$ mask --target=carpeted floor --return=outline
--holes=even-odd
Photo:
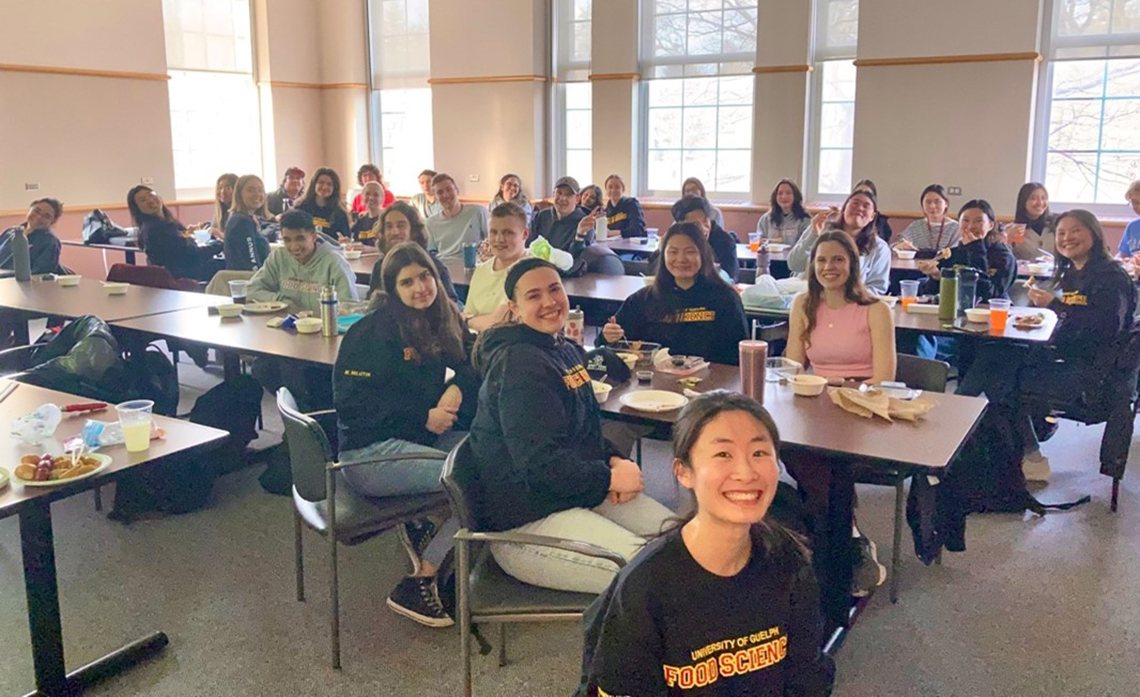
[[[94,511],[90,494],[53,505],[68,665],[74,668],[157,628],[167,632],[172,642],[163,655],[90,692],[96,695],[200,696],[213,695],[429,695],[459,695],[458,632],[430,630],[393,615],[383,604],[388,591],[407,569],[394,534],[341,552],[343,670],[329,668],[326,548],[314,534],[306,535],[307,603],[294,601],[291,501],[264,493],[257,484],[258,467],[233,473],[218,482],[212,507],[198,513],[123,526]],[[1097,474],[1096,455],[1101,429],[1068,424],[1045,446],[1056,475],[1039,497],[1054,501],[1092,492],[1092,504],[1042,519],[1008,515],[974,516],[970,521],[967,553],[946,556],[943,567],[922,567],[906,545],[900,602],[892,607],[885,591],[875,595],[838,657],[838,697],[1140,695],[1140,563],[1140,488],[1134,471],[1123,487],[1121,512],[1108,511],[1108,481]],[[517,626],[510,633],[510,664],[498,669],[493,654],[475,660],[476,694],[502,696],[569,695],[576,681],[581,634],[576,624]],[[0,695],[23,694],[33,687],[16,519],[0,519]],[[860,489],[860,526],[880,544],[880,557],[888,560],[893,494],[889,489]],[[652,443],[645,449],[650,493],[668,502],[674,497],[664,444]],[[182,366],[189,397],[218,378]],[[280,425],[267,403],[267,429],[279,432]]]

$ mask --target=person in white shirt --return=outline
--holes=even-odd
[[[430,169],[424,169],[418,176],[418,182],[422,192],[411,196],[410,203],[416,210],[423,221],[440,212],[442,207],[432,188],[432,181],[438,172]]]
[[[525,211],[515,202],[506,202],[498,205],[491,213],[488,242],[492,256],[477,266],[472,275],[466,300],[464,315],[470,328],[478,332],[511,319],[504,285],[507,273],[513,264],[529,255],[526,245],[529,233]]]
[[[487,236],[488,212],[484,207],[464,205],[459,200],[459,192],[455,180],[447,173],[439,173],[432,179],[432,188],[442,208],[439,213],[428,218],[426,223],[430,247],[437,250],[442,259],[462,257],[464,244],[480,244]]]

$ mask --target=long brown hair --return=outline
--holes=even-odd
[[[412,241],[395,245],[385,256],[381,268],[381,290],[371,297],[370,310],[386,308],[395,316],[402,340],[419,354],[419,362],[436,361],[459,363],[467,361],[464,345],[465,328],[457,308],[448,297],[444,289],[434,263],[425,249]],[[417,310],[409,307],[400,300],[396,286],[397,278],[401,270],[413,264],[421,266],[429,272],[436,286],[436,297],[431,306],[423,310]]]
[[[1104,262],[1111,261],[1112,257],[1108,249],[1103,228],[1094,214],[1087,210],[1081,209],[1071,209],[1057,216],[1054,222],[1058,227],[1062,219],[1073,218],[1090,232],[1093,242],[1086,268],[1089,263],[1097,264]],[[1063,277],[1075,267],[1069,258],[1058,252],[1056,256],[1056,263],[1054,288],[1059,287]]]
[[[848,277],[844,286],[844,297],[847,302],[862,305],[870,305],[878,300],[868,292],[863,284],[859,264],[859,256],[854,243],[846,232],[839,230],[830,230],[820,235],[812,249],[807,270],[808,289],[803,308],[807,319],[801,338],[806,348],[810,346],[810,337],[816,325],[816,316],[823,297],[824,288],[815,273],[815,258],[821,245],[826,242],[834,242],[840,244],[848,258]]]
[[[239,179],[238,175],[231,173],[224,173],[216,179],[215,192],[214,213],[212,221],[212,226],[220,228],[224,228],[224,220],[227,219],[228,214],[235,210],[236,203],[238,199],[237,186]],[[228,208],[224,207],[219,197],[220,191],[224,183],[227,184],[233,189],[233,197]],[[262,217],[269,217],[267,214]]]
[[[410,226],[409,240],[426,249],[428,245],[424,224],[415,208],[405,201],[397,201],[383,210],[372,230],[377,247],[383,255],[388,249],[383,230],[386,219],[390,213],[397,212],[405,216]]]
[[[233,201],[230,208],[231,213],[241,213],[265,220],[271,218],[267,205],[268,197],[264,198],[260,208],[250,210],[245,207],[242,195],[244,188],[254,181],[261,183],[264,189],[264,184],[259,176],[251,174],[246,174],[237,179],[234,185]]]
[[[316,184],[320,177],[327,175],[333,184],[333,190],[325,205],[342,211],[348,216],[348,209],[346,205],[339,175],[333,169],[326,167],[320,167],[313,174],[308,187],[301,202],[297,206],[298,208],[315,207],[319,205],[317,201]]]
[[[840,208],[839,218],[829,226],[830,230],[846,232],[845,221],[846,209],[851,200],[858,195],[868,199],[872,203],[873,213],[871,221],[859,230],[854,237],[855,246],[859,255],[864,255],[870,252],[872,246],[877,238],[875,227],[878,216],[877,200],[874,194],[865,190],[858,190],[851,193]]]
[[[722,390],[713,390],[691,400],[683,409],[673,427],[673,449],[674,465],[693,470],[692,452],[706,426],[721,414],[732,412],[742,412],[749,415],[767,430],[772,441],[777,463],[780,446],[779,431],[774,420],[766,408],[754,400],[741,394]],[[797,557],[804,561],[810,560],[810,553],[804,541],[799,535],[773,520],[765,518],[751,526],[752,543],[759,548],[765,559]],[[695,494],[691,494],[691,511],[686,515],[676,519],[671,529],[682,526],[690,521],[697,515],[698,507]]]

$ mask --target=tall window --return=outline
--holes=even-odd
[[[434,150],[433,143],[431,89],[428,83],[430,68],[428,0],[368,0],[370,41],[373,154],[388,183],[397,194],[410,195],[419,192],[417,179],[420,171],[433,165]]]
[[[564,174],[575,177],[583,186],[592,181],[592,88],[587,80],[591,62],[592,0],[556,0],[557,38],[555,49],[555,73],[559,82],[555,90],[556,112],[560,121],[555,128],[558,140],[556,147],[561,154],[561,161],[555,164],[555,178]]]
[[[647,0],[644,5],[642,55],[645,143],[643,169],[648,194],[669,195],[679,193],[682,181],[691,176],[702,180],[710,194],[746,194],[750,188],[754,81],[751,70],[756,58],[757,0]]]
[[[261,171],[260,107],[253,72],[250,7],[249,0],[162,0],[169,80],[169,91],[176,193],[183,198],[212,196],[216,179],[222,172],[256,173]]]
[[[810,148],[809,194],[813,197],[825,198],[848,193],[851,187],[856,75],[854,63],[857,45],[859,0],[817,0],[816,10]]]
[[[1124,193],[1131,181],[1140,178],[1140,3],[1133,0],[1053,0],[1044,96],[1036,172],[1043,178],[1052,200],[1069,203],[1123,205]]]

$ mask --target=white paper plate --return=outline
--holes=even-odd
[[[622,405],[641,411],[650,412],[664,412],[678,409],[688,404],[688,398],[681,394],[663,390],[638,390],[623,394],[620,400]]]
[[[288,304],[280,301],[270,301],[268,302],[257,302],[247,303],[243,305],[243,312],[251,314],[268,314],[280,312],[288,308]]]
[[[93,470],[89,473],[68,479],[50,481],[27,481],[18,479],[24,486],[35,487],[43,487],[58,486],[85,479],[100,473],[106,469],[110,464],[112,460],[109,456],[99,453],[88,453],[84,456],[99,460],[100,464]]]

